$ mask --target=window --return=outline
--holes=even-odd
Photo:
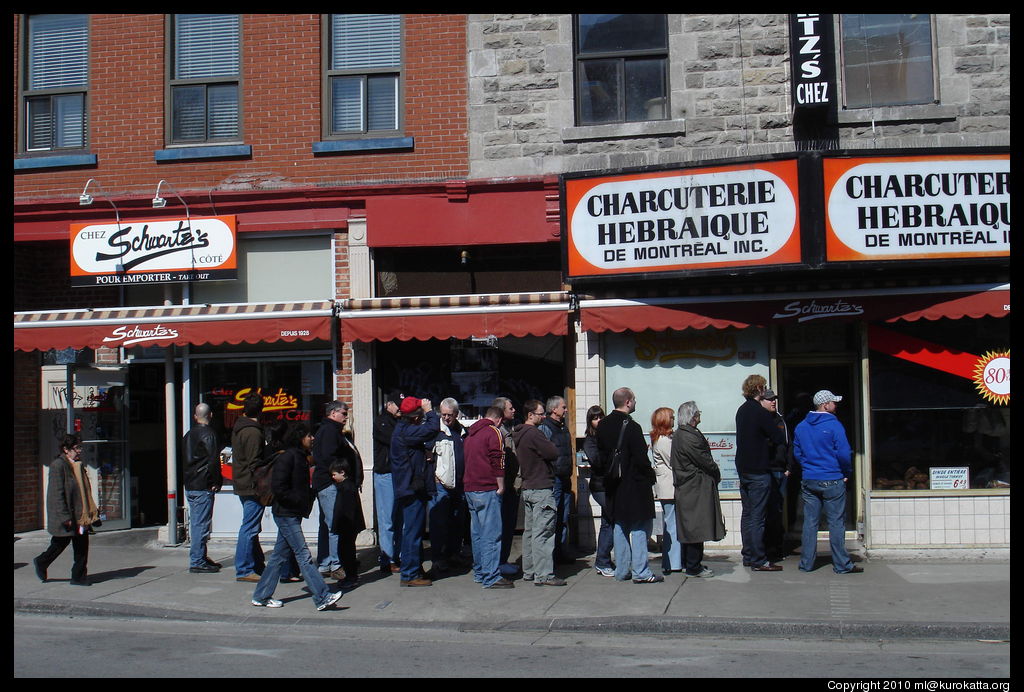
[[[667,119],[669,111],[668,96],[668,36],[666,14],[581,14],[575,16],[576,58],[576,94],[577,124],[582,125],[660,120]]]
[[[326,136],[339,136],[377,132],[397,132],[400,128],[400,90],[402,59],[401,15],[330,14],[326,82],[326,100],[329,104],[328,121],[325,125]]]
[[[841,49],[845,103],[846,108],[861,108],[931,103],[935,101],[934,60],[931,14],[842,14],[841,19]]]
[[[89,57],[88,14],[52,14],[47,15],[31,15],[27,17],[27,64],[24,98],[25,137],[24,144],[27,151],[85,148],[87,141],[87,112],[86,97],[88,85]]]
[[[900,358],[872,350],[870,355],[873,485],[874,490],[899,490],[932,489],[932,469],[940,468],[960,483],[938,484],[939,488],[1008,488],[1010,479],[1010,405],[994,403],[982,395],[975,381],[937,368],[935,357],[950,354],[983,354],[1009,350],[1009,318],[984,317],[901,323],[897,326],[886,324],[885,328],[914,339]]]
[[[238,15],[180,14],[173,17],[173,52],[170,88],[170,141],[174,143],[196,143],[237,140],[240,135],[239,85],[240,65],[240,21]]]

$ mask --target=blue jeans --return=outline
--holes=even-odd
[[[782,470],[772,470],[770,473],[771,481],[766,512],[765,545],[766,553],[770,558],[783,555],[784,539],[783,512],[788,478]]]
[[[846,493],[845,484],[842,479],[830,480],[812,480],[804,479],[801,483],[804,513],[803,521],[801,559],[799,569],[803,571],[811,571],[814,567],[817,545],[817,535],[822,509],[824,509],[828,530],[834,572],[839,573],[849,572],[854,566],[845,546],[845,523]]]
[[[474,580],[486,587],[490,587],[501,578],[499,563],[502,538],[502,500],[495,490],[490,491],[467,491],[465,494],[471,521],[471,539],[473,551],[473,563]]]
[[[661,501],[663,513],[662,552],[662,569],[666,572],[670,570],[677,571],[682,570],[682,560],[681,545],[678,538],[678,527],[676,519],[676,506],[674,501]]]
[[[447,559],[455,555],[461,547],[463,517],[465,500],[461,491],[454,489],[447,489],[440,483],[435,483],[436,493],[428,502],[428,518],[431,546],[431,557],[433,562]]]
[[[758,567],[768,563],[764,540],[766,517],[771,480],[769,472],[761,474],[740,474],[740,493],[742,505],[741,521],[742,559],[744,565]]]
[[[336,570],[340,567],[340,561],[338,553],[338,535],[329,529],[333,523],[334,506],[337,496],[337,489],[333,483],[318,492],[317,496],[320,508],[320,517],[317,550],[317,563],[320,571],[326,573]]]
[[[594,567],[599,568],[614,568],[611,558],[613,546],[613,523],[610,518],[607,506],[606,495],[605,491],[592,491],[591,495],[601,508],[601,523],[598,533]]]
[[[427,500],[416,494],[397,499],[397,507],[402,516],[401,553],[401,580],[410,581],[422,577],[421,564],[422,541],[425,529]]]
[[[615,520],[614,527],[614,547],[617,565],[615,571],[615,579],[622,581],[629,579],[632,572],[632,579],[645,579],[654,575],[648,565],[648,542],[652,527],[652,520],[646,519],[627,524]]]
[[[400,564],[400,538],[402,525],[400,516],[396,516],[392,474],[373,473],[374,500],[377,517],[378,541],[380,552],[379,562],[382,567],[387,567],[391,564]]]
[[[571,477],[555,476],[552,491],[556,509],[554,541],[554,553],[555,559],[563,559],[566,555],[568,544],[569,525],[572,501],[571,482]]]
[[[190,549],[189,557],[190,567],[201,567],[207,563],[207,544],[211,532],[213,508],[216,493],[208,490],[186,490],[185,494],[189,507],[190,523],[189,527]]]
[[[297,561],[306,586],[312,594],[314,602],[318,605],[322,604],[330,594],[329,588],[314,565],[301,528],[301,519],[297,517],[282,517],[274,514],[273,518],[278,528],[278,535],[273,551],[254,593],[253,599],[259,601],[273,596],[280,577],[284,575],[292,558]]]
[[[265,564],[264,554],[259,541],[265,507],[259,504],[254,496],[238,496],[242,507],[242,520],[236,544],[235,561],[236,577],[241,577],[256,573],[262,572]]]
[[[522,489],[522,500],[524,507],[524,531],[522,539],[522,568],[524,576],[533,574],[538,581],[544,581],[555,576],[554,569],[554,546],[556,538],[556,503],[552,489]]]

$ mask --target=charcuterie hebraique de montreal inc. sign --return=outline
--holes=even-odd
[[[799,208],[796,160],[768,162],[565,180],[565,194],[568,225],[568,276],[589,276],[794,263],[800,262]]]

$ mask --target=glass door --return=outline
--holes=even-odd
[[[102,524],[97,531],[131,528],[131,501],[128,465],[127,426],[127,366],[119,365],[108,367],[76,367],[74,385],[75,417],[74,428],[82,436],[83,459],[88,467]]]

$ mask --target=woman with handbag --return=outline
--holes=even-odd
[[[301,525],[302,518],[309,516],[315,499],[310,483],[309,456],[314,436],[306,426],[300,424],[291,429],[284,438],[284,451],[277,455],[272,462],[273,517],[279,531],[272,555],[267,562],[251,600],[253,606],[276,608],[283,607],[283,602],[272,598],[280,576],[294,555],[307,586],[312,595],[318,611],[326,609],[342,597],[342,591],[331,592],[313,561],[305,541]]]
[[[714,572],[702,564],[705,541],[720,541],[725,537],[726,531],[719,498],[718,485],[721,478],[720,469],[712,457],[707,440],[697,428],[700,421],[700,412],[695,402],[689,401],[679,406],[677,419],[680,425],[673,435],[671,450],[671,464],[675,489],[675,497],[678,538],[680,542],[683,566],[687,576],[705,578],[714,576]]]
[[[89,541],[88,537],[93,525],[100,526],[98,510],[92,495],[87,470],[80,460],[82,450],[81,439],[78,435],[66,434],[61,441],[61,452],[50,464],[46,503],[47,511],[47,530],[52,536],[49,548],[33,560],[37,577],[43,582],[47,582],[47,568],[71,543],[73,549],[73,561],[70,584],[78,586],[91,586],[87,571]]]

